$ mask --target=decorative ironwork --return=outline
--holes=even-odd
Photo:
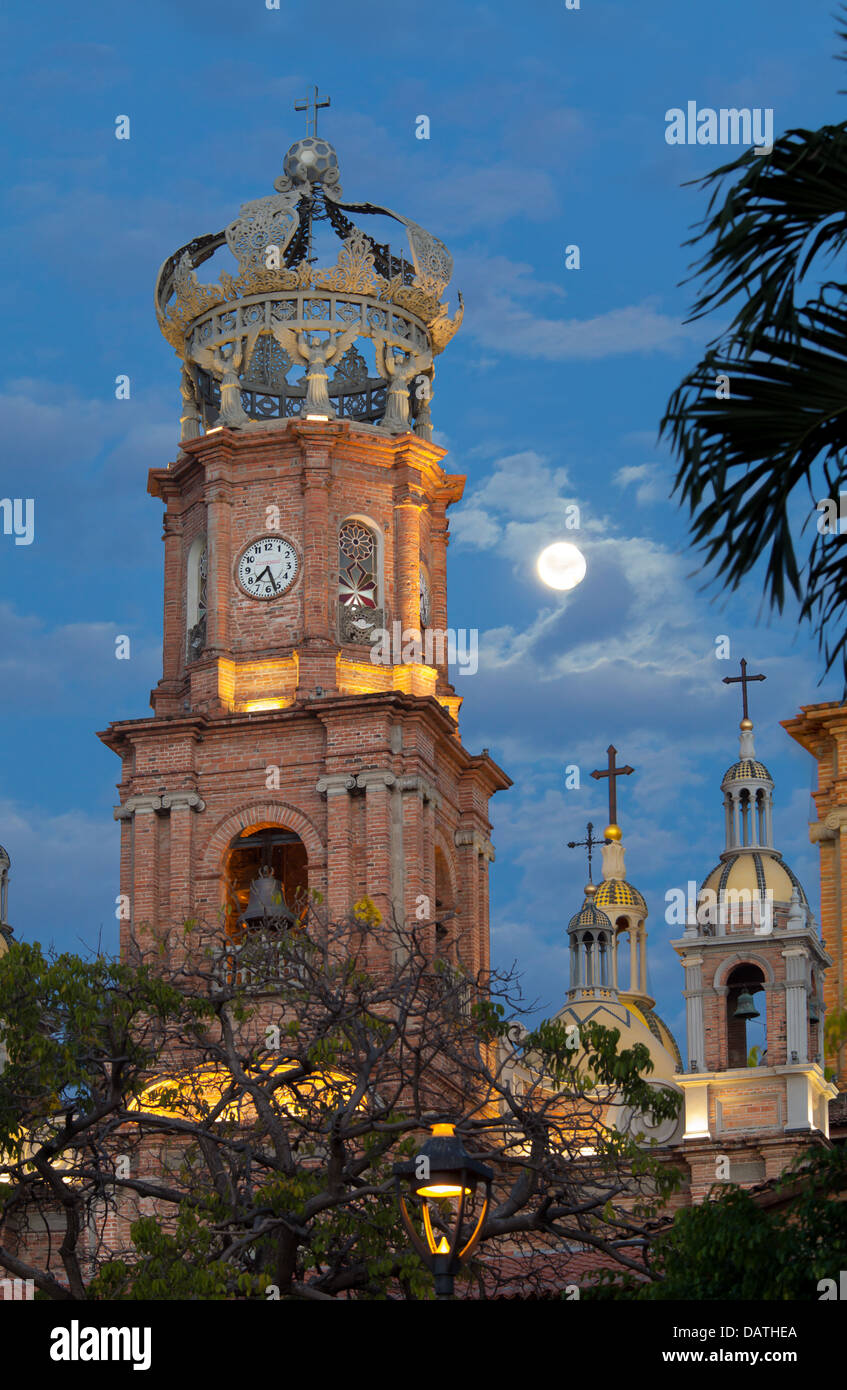
[[[339,545],[343,557],[352,560],[362,560],[374,555],[375,549],[375,539],[372,532],[360,522],[354,520],[343,524],[339,532]]]
[[[207,594],[208,572],[208,543],[204,543],[197,561],[198,575],[197,620],[188,631],[188,661],[196,660],[205,648],[207,631]]]
[[[370,645],[376,640],[377,636],[385,627],[385,615],[383,609],[346,605],[340,600],[339,605],[339,634],[341,642],[355,644]]]
[[[425,628],[429,626],[431,619],[431,598],[428,577],[422,564],[419,573],[419,614],[421,627]]]
[[[592,822],[587,822],[587,836],[586,840],[579,842],[567,842],[567,848],[586,847],[587,849],[588,879],[590,884],[592,880],[592,863],[593,851],[596,846],[601,843],[610,843],[605,838],[598,840],[593,834],[594,827]]]
[[[214,975],[219,986],[240,989],[253,993],[267,993],[283,987],[308,983],[308,973],[304,953],[290,935],[272,931],[257,930],[252,932],[242,941],[216,951],[213,962]]]
[[[412,429],[431,439],[430,401],[409,403],[409,386],[414,376],[431,376],[432,358],[444,349],[462,321],[463,302],[452,319],[442,298],[452,272],[452,258],[443,243],[409,219],[375,203],[342,203],[336,153],[327,142],[311,136],[292,145],[271,195],[245,203],[225,231],[191,240],[163,264],[157,281],[156,302],[161,331],[186,363],[183,437],[193,437],[201,421],[207,429],[218,420],[235,429],[299,414],[366,420],[391,433]],[[385,216],[404,229],[412,259],[375,238],[358,224],[358,217]],[[335,265],[320,267],[311,261],[312,231],[315,221],[326,221],[342,243]],[[195,271],[226,244],[238,264],[236,276],[224,269],[216,282],[201,284]],[[355,338],[374,340],[378,377],[369,377],[360,353],[350,353]],[[304,384],[290,379],[293,367],[306,364]],[[325,369],[337,358],[331,386]]]
[[[377,538],[369,526],[355,519],[349,519],[339,528],[339,633],[342,641],[366,644],[374,642],[377,631],[384,627],[384,612],[377,606],[379,601],[377,564],[378,560]]]
[[[355,559],[342,569],[339,578],[339,602],[351,608],[363,607],[372,609],[376,607],[377,588],[376,579],[372,569]]]

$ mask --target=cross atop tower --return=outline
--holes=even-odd
[[[766,680],[766,676],[762,674],[747,675],[747,661],[742,658],[740,662],[741,672],[740,677],[723,677],[723,683],[728,684],[739,683],[742,687],[743,713],[741,729],[752,729],[752,723],[749,718],[748,705],[748,694],[747,687],[750,682]]]
[[[587,822],[587,837],[585,841],[577,842],[567,842],[568,848],[587,847],[588,873],[588,881],[592,882],[592,855],[594,847],[600,843],[606,842],[599,840],[593,836],[593,822]]]
[[[318,110],[330,107],[332,100],[328,97],[323,100],[319,100],[319,92],[316,84],[313,89],[312,97],[296,101],[293,108],[297,112],[311,112],[311,115],[307,115],[307,135],[317,135]]]
[[[617,823],[617,815],[616,786],[617,778],[622,775],[630,775],[636,770],[628,765],[621,767],[616,766],[616,748],[612,744],[607,748],[608,766],[606,770],[593,770],[590,775],[595,779],[609,778],[609,824],[604,833],[606,839],[618,841],[622,838],[622,833]]]

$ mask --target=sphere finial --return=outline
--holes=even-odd
[[[283,167],[285,174],[295,185],[300,186],[322,183],[332,186],[339,182],[339,171],[337,154],[333,146],[322,138],[310,135],[294,143],[285,154]]]
[[[622,829],[616,824],[609,824],[604,831],[604,838],[613,841],[618,842],[622,840]]]
[[[597,893],[597,887],[593,882],[589,881],[585,886],[584,891],[585,900],[592,901]]]
[[[747,732],[748,731],[752,731],[754,726],[752,720],[748,717],[744,717],[741,721],[739,726],[741,731]]]

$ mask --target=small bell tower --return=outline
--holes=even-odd
[[[740,677],[725,678],[727,684],[741,684],[743,696],[739,757],[722,778],[726,837],[719,864],[706,878],[689,913],[684,936],[672,943],[685,969],[688,1069],[679,1080],[685,1094],[685,1143],[695,1196],[704,1196],[718,1176],[749,1183],[780,1174],[802,1144],[828,1137],[828,1100],[837,1093],[823,1072],[823,979],[829,960],[800,882],[773,845],[772,806],[774,782],[767,768],[756,758],[746,685],[765,676],[749,676],[743,660]],[[726,1157],[730,1171],[715,1174],[715,1151]],[[748,1025],[764,1026],[764,1038],[754,1046]]]

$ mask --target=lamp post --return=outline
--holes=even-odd
[[[394,1165],[395,1189],[404,1226],[417,1252],[434,1275],[436,1298],[452,1298],[455,1274],[478,1244],[489,1203],[493,1171],[467,1152],[452,1123],[438,1123],[431,1126],[431,1136],[412,1159]],[[456,1203],[450,1234],[438,1237],[434,1228],[430,1203],[451,1200]],[[483,1185],[483,1197],[480,1211],[470,1236],[465,1240],[465,1217],[480,1181]],[[424,1235],[422,1239],[410,1215],[403,1186],[422,1200]]]

